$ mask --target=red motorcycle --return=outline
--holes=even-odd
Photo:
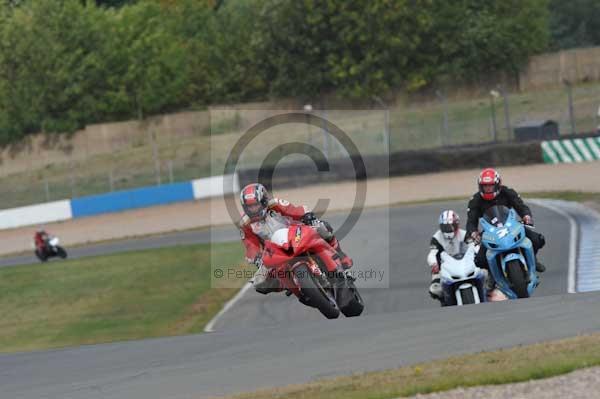
[[[301,224],[291,224],[286,228],[281,228],[272,235],[270,240],[265,241],[263,256],[263,263],[269,270],[269,277],[278,278],[288,295],[295,294],[301,303],[318,309],[323,315],[329,319],[337,318],[341,312],[347,317],[359,316],[364,308],[364,303],[354,283],[354,279],[345,272],[334,250],[312,227]]]

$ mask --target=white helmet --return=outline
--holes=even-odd
[[[449,240],[453,239],[458,234],[460,227],[460,217],[455,211],[451,210],[444,210],[440,215],[439,219],[439,223],[440,229],[444,237]]]

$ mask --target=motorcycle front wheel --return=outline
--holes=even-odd
[[[307,265],[300,265],[294,269],[294,273],[300,286],[300,290],[305,299],[310,305],[316,307],[327,319],[334,319],[339,317],[340,311],[333,297],[321,284],[309,269]]]
[[[475,304],[476,303],[475,298],[472,287],[467,288],[469,289],[459,289],[461,298],[463,305],[471,304]]]
[[[508,262],[506,266],[507,273],[508,279],[512,287],[513,292],[514,291],[518,298],[529,298],[529,293],[527,287],[528,285],[526,277],[525,272],[521,266],[521,262],[515,259]]]
[[[65,249],[59,246],[56,247],[56,252],[59,257],[63,259],[67,258],[67,253]]]
[[[354,317],[358,316],[363,313],[364,307],[364,303],[362,298],[360,294],[353,281],[347,278],[344,285],[343,290],[346,290],[345,295],[349,295],[351,299],[346,303],[340,307],[341,312],[347,317]]]

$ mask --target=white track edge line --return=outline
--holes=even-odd
[[[247,282],[233,298],[226,303],[223,307],[209,322],[204,328],[204,332],[213,332],[215,323],[231,308],[238,302],[241,298],[252,286],[251,282]]]
[[[568,275],[568,280],[567,293],[576,293],[576,270],[577,248],[578,234],[577,223],[573,217],[563,210],[543,200],[532,199],[530,202],[555,212],[563,216],[569,220],[570,228],[569,256]]]

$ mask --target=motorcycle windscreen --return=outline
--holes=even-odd
[[[503,226],[506,222],[510,214],[510,209],[505,206],[493,206],[486,211],[483,217],[487,222],[495,226]]]

